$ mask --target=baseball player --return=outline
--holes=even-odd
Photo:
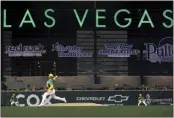
[[[10,100],[11,105],[12,107],[15,103],[16,106],[20,106],[18,101],[15,95],[16,94],[13,94]]]
[[[55,95],[54,83],[57,77],[56,75],[54,78],[53,74],[49,74],[48,79],[49,77],[49,79],[46,84],[47,89],[45,93],[44,92],[42,100],[39,106],[42,106],[46,104],[44,103],[46,99],[46,97],[50,95],[51,96],[53,96],[51,97],[57,100],[60,100],[66,103],[67,102],[65,98],[62,98]]]
[[[143,96],[141,95],[143,94],[139,94],[138,101],[138,105],[139,107],[142,102],[146,107],[147,105]]]

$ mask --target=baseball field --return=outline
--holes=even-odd
[[[96,105],[92,106],[88,105],[84,106],[77,106],[69,105],[69,106],[53,105],[53,106],[33,107],[2,107],[1,110],[2,117],[173,117],[173,106],[167,105],[169,106],[146,106],[148,107],[142,106],[99,106],[101,105],[95,106]]]

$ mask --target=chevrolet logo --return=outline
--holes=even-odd
[[[108,101],[120,102],[127,101],[129,97],[129,96],[115,95],[113,96],[109,96]]]

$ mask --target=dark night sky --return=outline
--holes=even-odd
[[[58,41],[64,45],[72,45],[76,44],[76,30],[118,30],[119,28],[115,25],[113,16],[118,9],[127,9],[131,11],[131,15],[126,15],[124,14],[119,16],[119,22],[124,23],[123,20],[126,17],[131,17],[133,21],[130,27],[126,29],[129,33],[128,42],[134,44],[136,48],[140,49],[144,43],[148,42],[158,44],[161,38],[168,37],[173,37],[173,33],[172,28],[168,29],[164,28],[162,24],[165,20],[162,14],[164,10],[168,9],[173,10],[173,3],[165,1],[165,2],[160,1],[156,2],[121,2],[117,1],[113,2],[96,2],[96,9],[106,9],[106,13],[101,14],[106,16],[106,20],[101,21],[101,24],[106,24],[107,28],[95,28],[95,20],[94,9],[95,3],[91,1],[81,2],[28,2],[6,2],[2,1],[2,10],[7,8],[7,20],[8,24],[12,24],[13,28],[7,29],[2,29],[2,31],[9,31],[9,30],[13,32],[13,37],[12,44],[16,45],[20,43],[27,44],[36,44],[40,41],[46,47],[49,53],[48,53],[41,58],[13,58],[13,68],[15,68],[16,63],[23,63],[27,61],[39,60],[44,61],[56,61],[57,65],[57,71],[66,73],[64,75],[71,75],[70,72],[76,72],[76,58],[58,58],[55,52],[51,52],[51,44],[52,44]],[[168,74],[171,75],[173,71],[172,71],[172,63],[157,64],[153,64],[149,62],[145,61],[138,61],[130,58],[129,63],[129,70],[133,72],[138,75],[145,70],[148,74],[154,70],[159,70],[159,75],[164,70],[171,70]],[[140,17],[139,9],[141,11],[145,9],[148,10],[154,24],[155,28],[148,27],[150,26],[145,24],[142,28],[137,28]],[[44,10],[51,8],[55,10],[55,12],[52,16],[56,19],[56,24],[52,29],[45,28],[43,24],[46,19],[44,16]],[[38,28],[32,28],[30,24],[26,24],[23,28],[18,28],[21,20],[27,8],[30,10],[37,27]],[[78,9],[79,13],[83,14],[85,9],[89,9],[89,13],[85,22],[83,28],[80,28],[73,12],[73,9]],[[142,63],[144,67],[142,68]],[[3,42],[3,36],[2,39]]]

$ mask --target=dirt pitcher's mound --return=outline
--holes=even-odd
[[[50,104],[45,106],[104,106],[102,104],[88,103],[58,103],[56,104]]]

